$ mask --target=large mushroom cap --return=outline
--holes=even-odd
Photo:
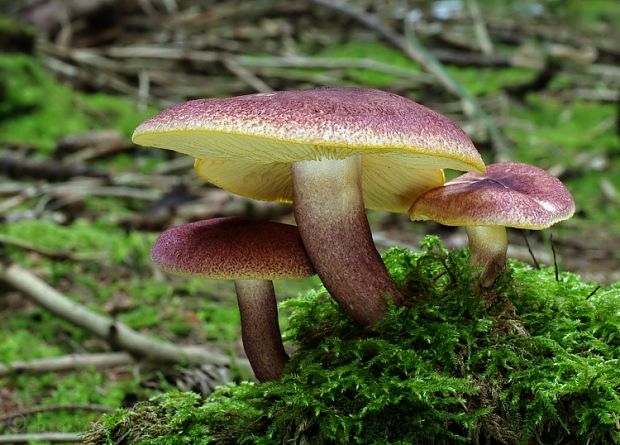
[[[220,187],[253,199],[292,201],[292,192],[290,163],[304,160],[341,159],[362,154],[362,179],[365,205],[370,208],[406,212],[411,202],[422,193],[444,183],[442,168],[485,171],[483,161],[467,135],[449,119],[409,99],[379,90],[352,88],[319,88],[307,90],[264,93],[221,99],[196,100],[173,106],[141,124],[133,134],[135,144],[171,149],[197,158],[196,169],[201,176]]]
[[[429,219],[445,225],[456,226],[501,226],[525,229],[541,230],[572,216],[576,207],[571,194],[559,180],[542,169],[527,164],[507,162],[488,165],[486,174],[466,173],[440,187],[425,193],[414,203],[410,210],[410,217],[415,220]]]
[[[152,259],[166,271],[177,274],[202,276],[214,279],[257,280],[295,279],[314,275],[314,270],[307,256],[296,227],[291,225],[272,222],[260,222],[241,217],[225,217],[205,220],[173,227],[161,233],[151,249]]]

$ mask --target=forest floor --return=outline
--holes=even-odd
[[[620,11],[613,1],[568,2],[521,2],[511,10],[491,2],[438,2],[404,11],[398,1],[335,3],[308,1],[215,2],[204,9],[182,1],[117,2],[101,0],[88,10],[70,6],[59,12],[60,2],[29,2],[0,8],[0,163],[0,243],[2,260],[17,264],[72,300],[145,334],[179,344],[208,345],[208,350],[225,353],[230,363],[197,367],[165,367],[128,360],[113,366],[73,368],[60,372],[16,366],[21,362],[79,354],[85,357],[116,350],[108,341],[58,318],[9,285],[0,281],[0,366],[0,385],[0,434],[84,431],[102,412],[132,404],[173,388],[200,389],[205,395],[220,382],[248,377],[243,361],[237,309],[232,284],[164,275],[151,264],[149,250],[159,231],[175,224],[222,215],[239,215],[293,222],[290,206],[249,201],[215,188],[195,177],[190,158],[154,149],[137,148],[128,141],[138,123],[170,104],[193,98],[236,95],[262,91],[329,85],[376,87],[407,96],[451,117],[469,133],[487,163],[508,159],[535,164],[557,175],[575,195],[576,217],[544,232],[510,231],[510,257],[554,265],[602,285],[620,281]],[[405,215],[368,213],[379,250],[395,245],[415,249],[425,233],[438,234],[450,249],[466,246],[465,232],[431,223],[411,223]],[[286,299],[319,285],[316,277],[305,281],[276,283],[277,294]]]

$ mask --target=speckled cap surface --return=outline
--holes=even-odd
[[[571,193],[559,180],[542,169],[527,164],[507,162],[488,165],[486,174],[467,173],[445,184],[422,195],[411,207],[410,215],[413,220],[432,220],[445,225],[456,226],[479,225],[497,225],[516,228],[540,230],[571,217],[576,209]]]
[[[134,132],[133,141],[137,144],[174,150],[197,158],[196,170],[202,177],[220,187],[253,199],[291,201],[292,192],[290,163],[302,160],[340,159],[362,154],[362,176],[364,199],[367,207],[404,213],[419,194],[444,183],[442,168],[485,171],[483,161],[467,135],[451,120],[415,102],[395,94],[372,89],[348,88],[318,88],[307,90],[264,93],[221,99],[195,100],[173,106],[141,124]]]
[[[306,253],[296,226],[272,222],[253,221],[243,217],[225,217],[200,221],[171,228],[161,233],[151,249],[152,259],[165,271],[181,275],[203,276],[214,279],[261,279],[265,280],[294,279],[311,276],[315,273]]]

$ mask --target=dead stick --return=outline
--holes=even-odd
[[[222,62],[227,69],[241,80],[258,92],[263,93],[274,91],[268,84],[258,77],[248,69],[240,65],[232,58],[228,57],[223,57]]]
[[[486,55],[491,55],[494,51],[493,45],[488,32],[486,24],[483,17],[477,0],[467,0],[467,6],[474,23],[474,28],[475,34],[480,46],[482,53]]]
[[[285,56],[281,56],[259,57],[238,55],[234,59],[238,64],[247,67],[265,67],[284,68],[288,67],[301,68],[348,69],[353,68],[357,68],[380,72],[406,78],[414,78],[417,82],[432,83],[430,76],[424,74],[412,73],[410,69],[400,67],[386,63],[380,62],[370,58],[359,59],[353,58],[347,58],[337,59],[321,57]]]
[[[112,57],[123,59],[148,58],[167,60],[189,60],[195,62],[208,62],[226,61],[231,62],[239,67],[252,68],[272,67],[276,68],[285,67],[340,69],[360,68],[405,77],[412,77],[427,83],[433,82],[423,75],[413,73],[408,69],[370,59],[345,58],[307,57],[297,55],[260,57],[241,55],[226,55],[222,53],[203,51],[191,51],[173,48],[164,48],[153,46],[130,47],[111,48],[106,52]]]
[[[67,260],[79,262],[80,261],[102,261],[104,258],[100,256],[89,255],[85,255],[65,250],[53,250],[37,246],[25,241],[0,234],[0,246],[6,245],[33,252],[48,258],[56,260]]]
[[[0,435],[0,444],[27,444],[33,442],[42,442],[65,443],[77,443],[81,442],[81,434],[77,433],[46,432],[45,432],[43,433],[10,434],[4,435]]]
[[[54,160],[44,160],[23,158],[9,155],[0,156],[0,171],[5,175],[11,178],[31,177],[45,179],[52,181],[63,181],[78,176],[100,178],[108,178],[107,172],[100,171],[83,164],[70,164]]]
[[[91,333],[117,347],[139,357],[155,361],[178,363],[229,365],[231,361],[230,357],[220,353],[212,352],[198,346],[181,346],[154,339],[140,333],[117,321],[91,311],[84,306],[70,300],[30,272],[13,263],[0,264],[0,280],[4,281],[27,295],[36,303],[62,319]],[[249,366],[245,362],[239,360],[238,364]]]
[[[109,353],[73,354],[63,356],[31,360],[29,361],[17,361],[4,364],[0,363],[0,378],[13,374],[36,374],[50,372],[64,372],[82,368],[93,368],[100,369],[127,365],[136,362],[135,358],[125,352],[113,352]]]

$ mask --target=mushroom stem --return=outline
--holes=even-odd
[[[386,297],[391,299],[397,304],[401,304],[403,300],[374,245],[364,209],[361,182],[361,157],[355,156],[340,160],[325,159],[314,161],[293,162],[292,169],[294,212],[299,231],[309,258],[327,290],[350,316],[363,326],[368,326],[382,319],[386,312]]]
[[[235,280],[235,285],[240,313],[242,332],[242,340],[246,354],[258,381],[276,380],[280,377],[289,358],[284,349],[278,322],[276,298],[272,281],[268,280]]]
[[[487,287],[491,286],[498,274],[504,270],[506,266],[508,241],[506,227],[499,225],[492,226],[467,226],[465,227],[469,242],[470,256],[470,264],[475,267],[482,267],[480,283],[483,287]]]

